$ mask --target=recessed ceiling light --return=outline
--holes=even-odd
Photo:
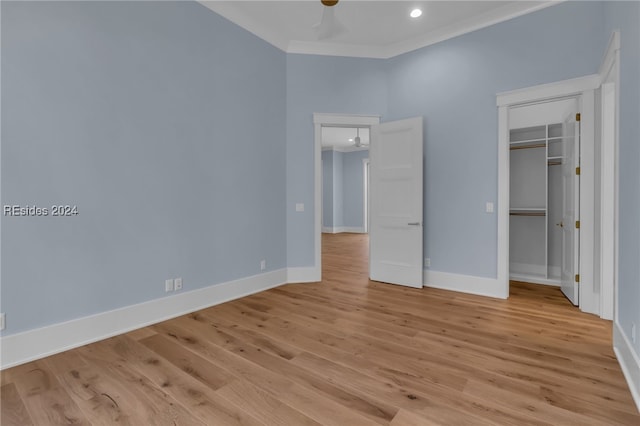
[[[422,10],[418,8],[414,8],[410,13],[410,17],[415,18],[417,18],[421,16],[423,12],[422,11]]]

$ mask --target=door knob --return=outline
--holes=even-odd
[[[562,228],[563,228],[563,225],[564,227],[562,220],[561,222],[556,224],[556,226],[558,226]]]

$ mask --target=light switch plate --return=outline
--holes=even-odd
[[[494,203],[492,202],[487,202],[486,205],[486,212],[489,213],[493,213],[494,211]]]
[[[174,290],[174,280],[172,279],[168,279],[166,280],[165,281],[165,292],[169,292]]]
[[[304,212],[304,207],[305,209],[304,203],[296,203],[296,211],[299,212]]]

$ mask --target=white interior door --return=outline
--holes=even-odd
[[[580,186],[579,176],[576,172],[576,168],[580,166],[580,123],[577,119],[576,106],[563,123],[563,144],[562,183],[563,187],[562,254],[561,290],[574,305],[579,305],[579,284],[578,280],[579,268],[579,241],[580,237],[578,225],[579,217],[579,192]]]
[[[372,127],[370,150],[370,276],[372,280],[419,288],[423,287],[422,274],[423,232],[422,228],[423,212],[423,130],[422,117],[418,117],[399,121],[383,123]]]

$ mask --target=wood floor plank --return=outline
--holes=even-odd
[[[322,425],[287,405],[255,386],[243,380],[237,380],[223,387],[216,392],[224,398],[243,409],[255,417],[263,419],[269,426],[288,426],[292,425],[301,426],[318,426]]]
[[[108,349],[109,339],[76,349],[88,363],[119,382],[127,391],[114,400],[126,401],[135,409],[125,411],[137,424],[152,425],[207,425],[193,415],[160,387],[151,382],[148,378],[128,366],[128,360],[117,356]]]
[[[19,394],[31,418],[36,425],[64,425],[68,424],[87,425],[91,424],[68,394],[66,389],[61,386],[55,376],[46,367],[43,360],[31,363],[31,369],[16,377],[14,383]]]
[[[374,426],[451,425],[497,426],[548,425],[640,425],[640,417],[612,348],[612,323],[579,311],[555,287],[512,282],[509,299],[501,300],[432,288],[416,289],[369,281],[368,277],[368,236],[361,234],[323,235],[323,280],[319,283],[285,285],[66,352],[1,372],[1,424],[46,426],[66,423],[100,425],[311,425],[370,425]]]
[[[29,415],[25,406],[13,382],[0,387],[0,406],[2,410],[0,414],[0,425],[7,426],[32,426],[34,423]]]

